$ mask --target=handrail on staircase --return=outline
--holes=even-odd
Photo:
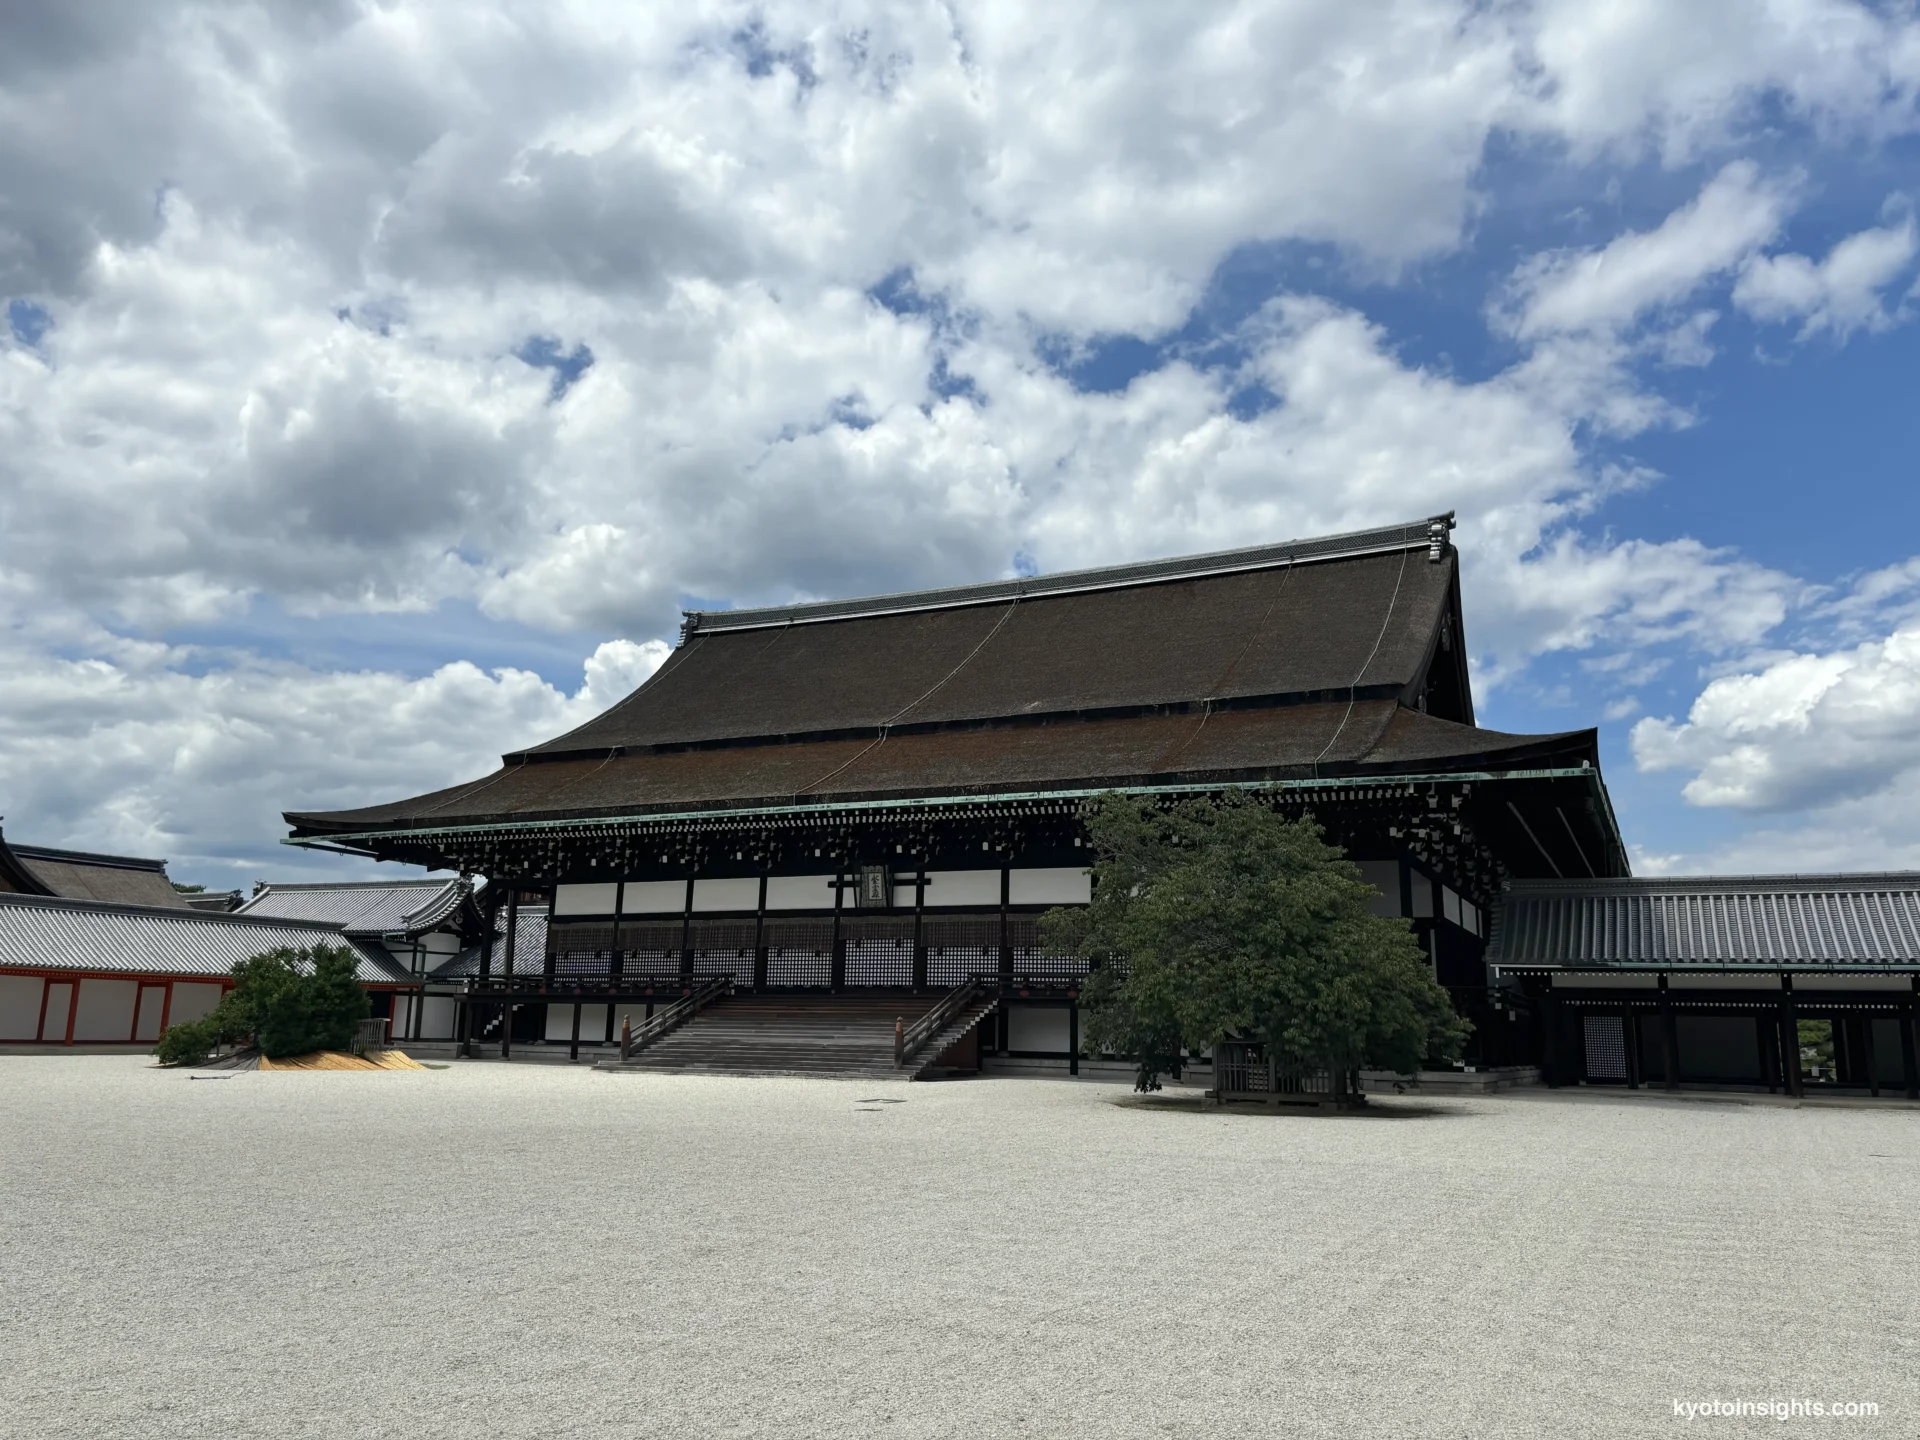
[[[731,992],[733,983],[731,975],[722,975],[709,980],[673,1004],[661,1010],[637,1029],[628,1031],[623,1024],[621,1059],[626,1060],[689,1020],[709,1003]]]
[[[936,1006],[909,1026],[897,1020],[895,1038],[895,1065],[903,1066],[959,1013],[982,994],[986,987],[979,979],[973,979],[949,992]]]

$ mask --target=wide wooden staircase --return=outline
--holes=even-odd
[[[855,995],[724,995],[706,1002],[664,1034],[648,1037],[626,1060],[601,1062],[606,1069],[742,1075],[793,1075],[875,1079],[911,1079],[937,1068],[940,1057],[991,1013],[997,1003],[990,995],[967,987],[936,1000],[922,993],[887,991]],[[896,1022],[912,1046],[897,1059]]]

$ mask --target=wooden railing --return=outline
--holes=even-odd
[[[1219,1098],[1258,1097],[1279,1100],[1291,1097],[1304,1102],[1314,1102],[1333,1095],[1332,1077],[1326,1071],[1305,1071],[1277,1065],[1260,1044],[1228,1041],[1216,1045],[1214,1060],[1215,1096]]]
[[[909,1026],[897,1019],[895,1041],[895,1064],[901,1067],[970,1004],[981,998],[987,988],[977,977],[948,992],[935,1007]]]
[[[659,1011],[639,1028],[630,1030],[623,1022],[621,1037],[620,1057],[623,1062],[684,1024],[711,1002],[731,992],[733,985],[732,976],[719,976],[703,984],[675,1003]]]

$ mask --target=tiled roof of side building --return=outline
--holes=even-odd
[[[1920,872],[1877,874],[1696,877],[1515,882],[1502,892],[1486,960],[1503,969],[1699,967],[1920,970]]]
[[[379,882],[267,884],[242,905],[238,914],[261,918],[278,918],[336,925],[349,934],[375,939],[388,934],[422,934],[455,919],[469,891],[460,879],[425,879]]]
[[[53,897],[0,894],[0,969],[59,970],[165,976],[225,977],[239,961],[279,948],[303,949],[321,945],[347,945],[359,958],[358,976],[363,983],[406,983],[409,977],[379,949],[342,933],[335,927],[159,907],[128,906]]]

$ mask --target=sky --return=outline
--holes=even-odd
[[[1520,732],[1599,727],[1605,775],[1638,873],[1920,868],[1920,228],[1920,17],[1912,4],[1809,0],[1162,3],[412,3],[30,0],[6,8],[0,47],[0,811],[10,840],[166,857],[176,879],[215,886],[358,875],[360,862],[285,848],[280,812],[387,801],[488,773],[501,753],[558,734],[630,693],[669,653],[681,611],[952,584],[1331,533],[1455,510],[1479,723]]]

